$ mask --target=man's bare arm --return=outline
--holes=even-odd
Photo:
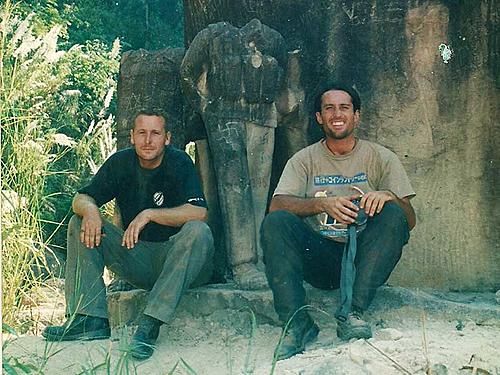
[[[273,197],[271,203],[269,211],[283,210],[291,212],[299,216],[304,217],[313,215],[325,212],[340,222],[346,224],[353,223],[357,216],[358,207],[351,201],[359,196],[359,195],[337,197],[313,198],[303,198],[286,195],[278,195]]]
[[[383,191],[374,191],[364,194],[362,198],[361,197],[360,207],[364,209],[367,214],[372,217],[375,213],[380,213],[382,209],[386,202],[393,201],[402,208],[406,216],[408,222],[409,230],[411,230],[415,227],[416,223],[416,218],[414,210],[410,202],[410,197],[399,198],[394,192],[387,190]]]
[[[172,208],[156,208],[146,209],[139,213],[129,225],[125,231],[123,238],[122,245],[130,249],[133,248],[139,239],[139,235],[143,228],[150,222],[154,222],[158,224],[174,227],[179,227],[186,223],[186,222],[195,220],[206,221],[207,215],[207,208],[195,206],[187,203],[180,206]]]
[[[85,194],[78,193],[73,199],[72,206],[74,213],[82,217],[82,221],[80,235],[80,241],[87,247],[91,249],[100,245],[102,234],[101,232],[102,228],[102,220],[99,209],[93,198]]]
[[[277,195],[272,199],[269,211],[284,210],[291,212],[302,217],[314,215],[325,212],[334,218],[339,222],[346,224],[353,223],[357,216],[358,207],[351,201],[360,197],[357,195],[338,197],[314,198],[301,198],[293,196],[281,195]],[[367,193],[362,197],[360,207],[370,216],[380,212],[387,201],[393,201],[402,208],[407,218],[409,229],[413,229],[416,224],[416,219],[414,210],[408,197],[400,199],[393,193],[389,191],[377,191]]]
[[[396,196],[395,202],[402,208],[405,213],[408,223],[409,230],[412,230],[416,225],[416,215],[414,209],[411,204],[410,199],[407,197],[401,199]]]
[[[302,217],[314,215],[322,212],[322,207],[320,202],[320,198],[301,198],[293,196],[283,195],[277,195],[272,198],[269,209],[269,213],[270,212],[281,210],[288,211]]]
[[[167,208],[149,209],[142,211],[147,213],[151,221],[158,224],[171,226],[175,227],[179,227],[189,221],[197,220],[202,221],[206,221],[207,215],[207,209],[204,207],[200,207],[188,203],[172,208]]]

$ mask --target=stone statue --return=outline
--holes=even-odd
[[[195,36],[181,64],[181,83],[186,99],[201,116],[205,126],[214,167],[223,223],[226,247],[235,282],[242,289],[261,289],[267,286],[264,273],[259,270],[259,228],[265,214],[269,190],[275,134],[279,113],[276,103],[285,88],[284,79],[287,61],[287,56],[284,39],[278,32],[263,24],[256,18],[241,28],[222,22],[210,25]]]

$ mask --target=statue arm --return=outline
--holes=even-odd
[[[196,35],[187,51],[181,64],[180,72],[181,76],[181,84],[184,94],[193,107],[197,110],[202,109],[203,101],[207,99],[205,97],[200,89],[200,80],[207,70],[207,65],[209,61],[209,57],[208,52],[210,32],[207,28]],[[201,85],[206,85],[206,79],[205,82],[201,82]]]
[[[280,123],[283,117],[297,117],[300,105],[304,99],[304,93],[300,86],[300,50],[295,50],[288,53],[288,60],[284,70],[285,72],[284,81],[280,95],[276,103]]]

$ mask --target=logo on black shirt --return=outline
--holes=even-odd
[[[164,197],[163,192],[159,191],[153,194],[153,199],[154,203],[158,206],[160,206],[162,205],[164,201]]]

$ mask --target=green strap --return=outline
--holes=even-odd
[[[348,238],[344,248],[341,266],[340,293],[340,298],[341,304],[336,313],[336,317],[345,320],[350,312],[351,311],[352,303],[353,288],[356,274],[356,270],[354,262],[356,256],[357,244],[356,223],[348,226]]]

